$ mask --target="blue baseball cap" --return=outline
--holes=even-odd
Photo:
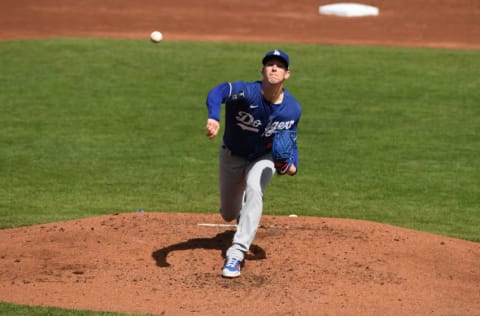
[[[289,57],[284,51],[277,49],[270,51],[267,53],[266,54],[262,61],[263,65],[265,65],[268,60],[272,58],[280,58],[285,63],[287,70],[289,67]]]

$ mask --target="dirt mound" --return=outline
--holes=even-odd
[[[238,314],[240,310],[253,311],[267,315],[384,315],[471,314],[480,313],[480,273],[477,266],[480,261],[480,244],[363,221],[329,219],[310,217],[264,217],[239,279],[225,279],[220,276],[225,252],[230,243],[235,227],[203,226],[197,224],[224,224],[219,215],[150,213],[129,213],[0,231],[0,297],[2,301],[33,305],[56,306],[67,308],[176,315],[189,314],[214,315]]]

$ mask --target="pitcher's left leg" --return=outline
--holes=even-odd
[[[263,210],[263,200],[264,192],[271,180],[275,171],[273,162],[270,155],[266,155],[251,163],[246,172],[246,179],[245,200],[240,215],[240,219],[233,240],[233,244],[227,252],[227,257],[234,257],[242,261],[246,252],[248,251],[254,239],[260,222]]]

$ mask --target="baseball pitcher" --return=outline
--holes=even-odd
[[[207,137],[211,139],[217,136],[220,128],[221,105],[225,104],[224,132],[219,157],[220,213],[225,221],[237,220],[237,228],[222,271],[222,276],[232,278],[240,276],[240,267],[253,241],[262,216],[264,191],[275,173],[282,175],[295,175],[298,170],[298,152],[296,142],[297,127],[301,116],[301,108],[299,103],[284,87],[284,83],[290,76],[290,58],[284,51],[276,49],[267,53],[262,60],[263,67],[261,68],[262,80],[250,82],[238,81],[221,83],[209,91],[206,102],[208,113],[207,126]]]

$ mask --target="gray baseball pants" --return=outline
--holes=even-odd
[[[220,149],[219,162],[219,178],[221,205],[220,212],[224,220],[228,222],[234,220],[238,220],[237,229],[233,239],[232,245],[227,251],[226,255],[243,261],[245,254],[249,249],[255,236],[262,216],[264,191],[274,175],[275,171],[271,153],[262,156],[253,161],[237,156],[231,154],[230,150],[226,146],[222,145]]]

